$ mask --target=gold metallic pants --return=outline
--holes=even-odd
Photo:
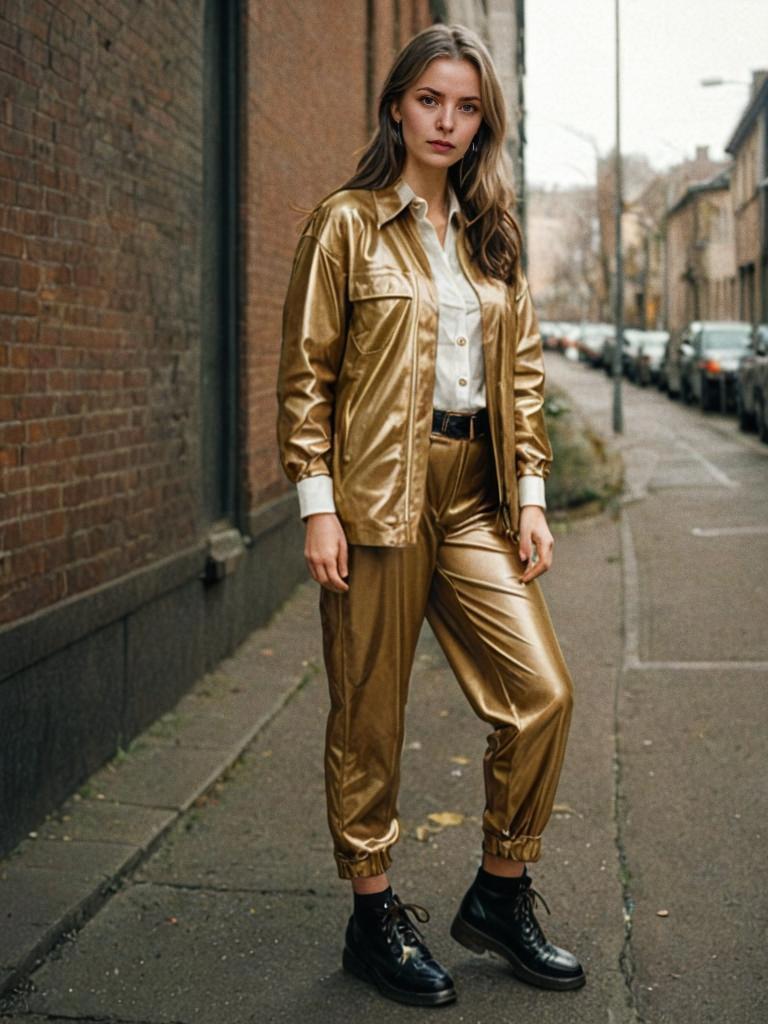
[[[572,708],[572,684],[538,581],[519,583],[524,568],[514,542],[494,529],[498,500],[490,437],[460,440],[432,433],[426,495],[417,545],[397,548],[349,545],[349,590],[343,593],[319,588],[324,655],[331,700],[326,729],[325,772],[328,819],[339,877],[369,876],[385,871],[391,863],[390,847],[399,839],[398,798],[406,700],[417,640],[425,615],[475,713],[492,726],[484,756],[485,806],[482,822],[482,849],[498,856],[533,862],[539,858],[541,833],[550,816],[565,749]]]

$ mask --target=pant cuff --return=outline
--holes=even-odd
[[[393,859],[386,848],[369,854],[365,858],[351,859],[334,852],[338,873],[340,878],[350,879],[358,877],[368,877],[384,873],[391,865]]]
[[[489,854],[508,859],[533,862],[539,860],[541,849],[541,836],[519,836],[507,839],[502,839],[495,835],[483,833],[482,849]]]

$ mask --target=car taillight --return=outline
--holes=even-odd
[[[708,373],[717,373],[721,372],[721,367],[719,362],[714,359],[708,359],[699,361],[699,368]]]

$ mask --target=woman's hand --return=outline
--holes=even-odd
[[[342,578],[348,576],[348,553],[347,542],[343,529],[336,513],[328,512],[309,515],[306,520],[304,555],[313,578],[322,586],[335,591],[344,592],[350,587]]]
[[[520,509],[519,552],[521,560],[529,564],[520,580],[526,584],[549,569],[552,563],[554,540],[548,526],[543,508],[536,505],[525,505]],[[537,556],[536,564],[532,564],[532,548],[535,544]]]

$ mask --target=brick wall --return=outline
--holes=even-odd
[[[7,0],[0,10],[0,626],[120,578],[198,543],[207,528],[201,510],[199,377],[203,160],[203,2],[148,0]],[[280,469],[275,438],[275,388],[282,304],[301,217],[290,205],[309,206],[349,175],[368,136],[367,41],[371,35],[374,91],[378,90],[396,49],[432,20],[428,0],[374,2],[372,24],[364,1],[344,0],[339,4],[242,0],[241,231],[244,289],[241,304],[239,383],[242,505],[249,514],[290,489]]]
[[[184,547],[196,534],[198,451],[196,436],[198,248],[200,173],[200,23],[197,3],[166,4],[159,1],[104,0],[82,3],[12,0],[0,5],[0,481],[0,623],[15,619],[119,576]]]

